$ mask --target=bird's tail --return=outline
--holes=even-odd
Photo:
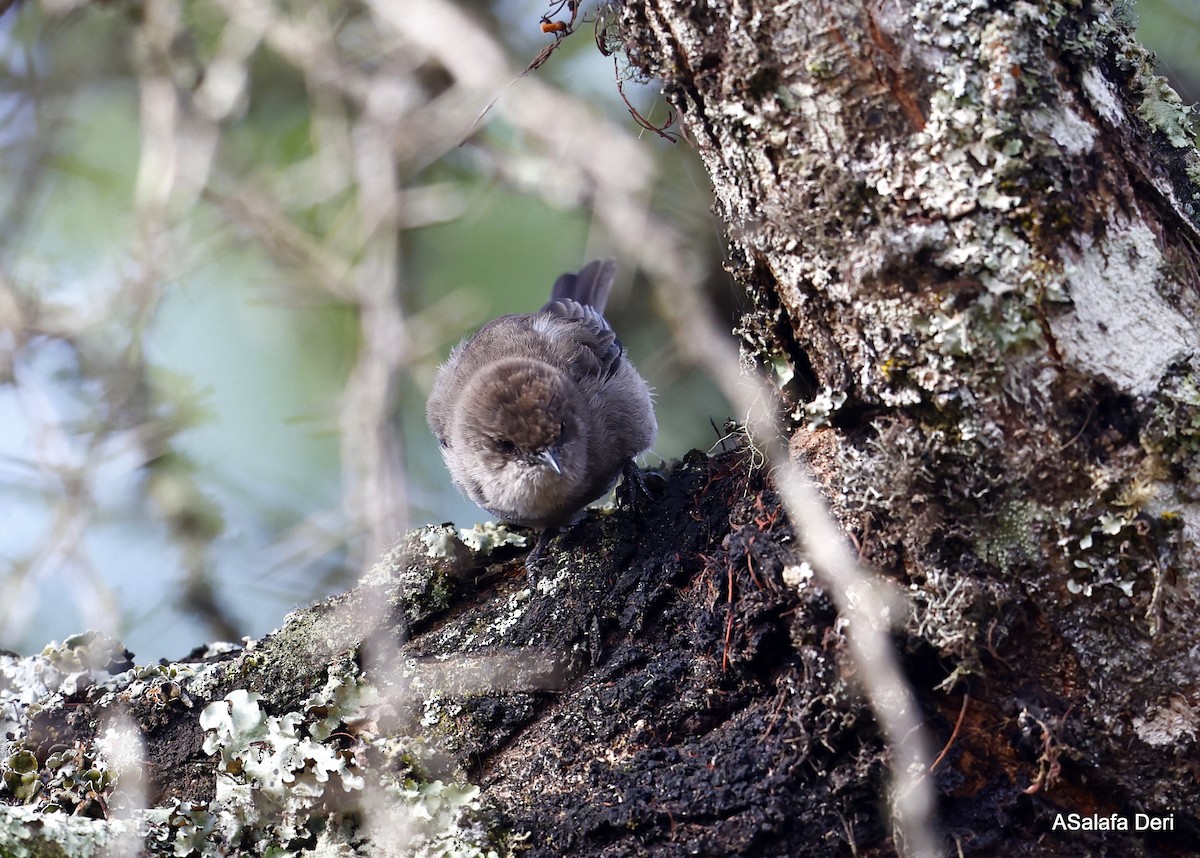
[[[570,300],[594,309],[602,315],[615,278],[616,264],[612,259],[591,261],[576,273],[564,273],[558,277],[552,289],[550,303],[563,300]]]

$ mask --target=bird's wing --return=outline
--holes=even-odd
[[[578,380],[588,377],[609,379],[619,368],[624,349],[609,324],[602,314],[594,308],[569,299],[551,301],[537,315],[542,316],[546,323],[568,334],[571,345],[567,358],[574,377]],[[562,342],[554,337],[555,342]]]
[[[615,277],[616,265],[612,259],[591,261],[576,273],[565,273],[556,280],[549,301],[539,313],[547,325],[566,327],[573,345],[571,353],[567,357],[577,380],[589,377],[610,378],[620,366],[623,349],[603,313]]]

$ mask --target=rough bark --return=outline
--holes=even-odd
[[[652,2],[626,8],[625,28],[648,72],[661,76],[712,176],[718,211],[731,227],[733,271],[751,287],[755,308],[741,326],[749,355],[777,370],[799,425],[793,446],[808,457],[866,561],[911,587],[910,668],[943,741],[963,717],[938,772],[946,833],[965,850],[1034,848],[1058,812],[1174,815],[1176,839],[1113,834],[1095,841],[1164,853],[1198,841],[1195,767],[1200,659],[1195,624],[1200,498],[1199,169],[1186,114],[1112,4],[930,2],[785,4]],[[1068,835],[1057,848],[1062,855],[1096,848]]]
[[[897,640],[942,754],[933,769],[948,854],[1185,854],[1198,842],[1196,585],[1200,443],[1197,319],[1196,155],[1183,135],[1185,116],[1108,4],[811,3],[649,3],[625,6],[622,28],[633,59],[661,78],[712,175],[718,210],[730,226],[734,267],[755,301],[742,326],[748,354],[774,370],[795,414],[794,450],[808,459],[866,563],[910,588],[912,613]],[[261,854],[267,847],[372,854],[690,855],[885,855],[896,851],[881,795],[888,760],[845,654],[844,626],[795,548],[794,532],[751,448],[711,458],[694,453],[672,470],[643,509],[591,515],[548,549],[532,586],[503,530],[470,537],[490,543],[468,547],[451,527],[414,532],[357,590],[289,617],[280,631],[243,649],[200,654],[175,664],[134,668],[119,643],[81,637],[33,658],[0,657],[0,854],[92,854],[124,844],[170,854]],[[1055,830],[1057,813],[1116,814],[1133,828],[1138,811],[1174,823],[1171,832]],[[122,764],[99,739],[125,728],[144,737],[146,766]]]
[[[296,852],[333,847],[373,855],[474,854],[584,855],[824,855],[887,844],[888,826],[879,806],[886,757],[841,654],[846,643],[830,602],[794,557],[793,533],[750,448],[711,457],[694,452],[672,470],[645,508],[590,516],[551,544],[530,587],[519,550],[503,543],[468,549],[452,527],[432,527],[413,533],[353,592],[289,616],[280,631],[247,647],[136,669],[119,643],[96,636],[80,636],[33,658],[0,657],[0,689],[10,741],[0,811],[0,854],[53,854],[65,842],[91,855],[133,836],[138,847],[165,854],[260,854],[270,846]],[[144,737],[146,764],[123,769],[101,748],[115,714]],[[444,811],[451,788],[467,807],[464,819]]]

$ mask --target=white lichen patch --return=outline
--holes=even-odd
[[[424,696],[422,703],[422,714],[419,722],[421,727],[428,729],[438,727],[443,721],[452,720],[462,714],[462,706],[459,701],[447,698],[437,692]]]
[[[25,657],[0,653],[0,752],[7,756],[5,748],[24,737],[31,712],[49,705],[96,685],[122,689],[131,682],[162,675],[163,669],[155,665],[133,676],[128,670],[113,674],[109,668],[124,659],[124,648],[119,642],[94,631],[69,637],[61,644],[52,641],[38,655]]]
[[[798,125],[798,131],[810,145],[816,145],[834,157],[846,151],[847,132],[842,123],[830,119],[841,115],[843,106],[840,98],[826,87],[817,88],[806,82],[799,82],[790,87],[789,93],[796,101],[797,109],[794,118]]]
[[[470,528],[459,528],[458,533],[459,539],[473,551],[478,554],[490,554],[497,548],[509,546],[524,548],[528,543],[528,538],[525,534],[513,530],[506,525],[495,522],[477,523]]]
[[[367,709],[380,703],[380,694],[374,686],[364,681],[356,662],[352,657],[346,656],[330,667],[325,685],[305,701],[305,711],[317,720],[308,727],[309,734],[318,741],[325,741],[342,723],[353,723],[363,718]]]
[[[238,689],[207,707],[199,718],[205,732],[204,751],[220,757],[215,799],[211,807],[211,834],[201,841],[201,854],[220,854],[221,844],[236,843],[256,854],[269,854],[305,837],[313,819],[324,818],[324,847],[339,855],[472,856],[498,856],[484,846],[485,832],[478,823],[463,820],[464,811],[479,811],[478,787],[417,777],[413,765],[427,755],[421,740],[358,735],[348,747],[319,742],[302,726],[303,716],[296,712],[270,716],[259,706],[260,695]],[[370,839],[365,843],[338,824],[342,807],[361,817]],[[392,760],[372,773],[365,770],[366,759]],[[358,795],[357,799],[333,799],[329,792]]]
[[[453,557],[458,535],[454,527],[447,525],[429,526],[423,529],[420,534],[420,539],[425,549],[425,555],[431,558]]]
[[[1200,503],[1194,502],[1182,502],[1175,505],[1171,511],[1172,515],[1177,515],[1182,523],[1183,542],[1189,551],[1194,553],[1200,545]]]
[[[833,414],[841,408],[848,398],[846,391],[825,388],[809,402],[803,406],[803,415],[807,421],[807,429],[812,430],[829,425]]]
[[[909,601],[909,624],[917,635],[932,642],[941,652],[970,657],[979,631],[973,607],[983,600],[979,591],[980,583],[955,574],[950,570],[930,566],[924,569],[925,581],[921,584],[910,584]]]
[[[1141,81],[1143,89],[1141,102],[1138,109],[1139,116],[1150,126],[1164,135],[1172,146],[1178,148],[1191,147],[1194,143],[1194,133],[1191,120],[1192,107],[1183,103],[1182,99],[1165,78],[1159,75],[1145,74]]]
[[[960,64],[937,63],[938,87],[931,96],[925,126],[916,138],[916,151],[885,164],[889,173],[873,181],[875,188],[902,189],[903,197],[918,204],[921,209],[954,219],[982,208],[1004,212],[1019,204],[1020,199],[1002,189],[1001,180],[1016,162],[1009,146],[1017,122],[1007,109],[1015,93],[1010,68],[1017,61],[1011,52],[1018,43],[1014,18],[1004,13],[996,14],[983,29],[950,22],[965,22],[977,8],[976,3],[951,3],[937,18],[916,21],[915,34],[918,40],[941,47],[969,44],[968,56],[976,56],[980,61]]]
[[[1125,123],[1125,115],[1111,83],[1107,80],[1096,66],[1091,66],[1084,73],[1082,77],[1082,86],[1090,104],[1097,113],[1112,125],[1119,126]]]
[[[315,741],[298,730],[302,717],[300,713],[290,712],[281,716],[267,715],[258,704],[262,696],[236,689],[223,699],[207,706],[200,715],[200,725],[206,734],[203,746],[205,753],[220,756],[215,801],[221,805],[235,843],[244,824],[258,824],[265,816],[273,821],[266,827],[279,826],[276,833],[286,840],[293,837],[313,800],[320,798],[332,776],[345,792],[363,788],[363,778],[348,767],[348,760],[329,746]]]
[[[505,605],[492,625],[491,631],[497,638],[502,640],[507,632],[518,622],[528,609],[531,592],[527,589],[523,589],[509,595],[505,601]]]
[[[1100,587],[1109,585],[1117,587],[1127,597],[1133,597],[1136,582],[1126,579],[1119,579],[1106,577],[1095,580],[1078,581],[1074,577],[1066,579],[1066,588],[1072,595],[1081,595],[1089,599],[1097,592]],[[1087,561],[1075,561],[1077,568],[1087,568]]]
[[[1196,707],[1183,697],[1175,696],[1164,706],[1143,716],[1134,716],[1133,721],[1134,729],[1141,740],[1155,747],[1176,747],[1186,740],[1195,741],[1200,725],[1200,720]]]
[[[1068,155],[1078,155],[1092,151],[1098,131],[1078,113],[1066,104],[1055,108],[1038,111],[1030,119],[1030,127],[1048,135]]]
[[[786,565],[782,571],[782,577],[785,584],[795,589],[799,590],[805,588],[813,580],[814,572],[807,560],[798,565]]]
[[[329,667],[327,682],[294,711],[268,712],[260,695],[239,689],[202,708],[193,699],[215,668],[167,664],[127,667],[127,653],[118,641],[91,632],[49,646],[36,657],[0,655],[0,855],[18,857],[50,854],[88,858],[119,854],[197,856],[283,854],[318,837],[314,855],[500,858],[483,824],[477,787],[429,774],[434,752],[426,738],[379,735],[380,712],[387,709],[349,652]],[[172,707],[171,718],[193,718],[206,734],[202,748],[216,759],[212,799],[204,805],[174,800],[162,807],[146,808],[145,752],[139,726],[126,712],[133,703],[141,710]],[[91,740],[59,743],[49,750],[27,743],[33,718],[81,693],[89,697],[88,705],[106,713]],[[479,670],[494,676],[495,664]],[[433,678],[446,681],[446,669]]]
[[[0,853],[6,858],[28,858],[48,854],[61,855],[65,858],[89,858],[103,856],[131,854],[128,848],[129,844],[138,845],[146,828],[144,815],[131,819],[96,820],[61,814],[43,814],[30,807],[0,804]],[[54,843],[55,852],[47,853],[41,843]],[[39,843],[33,843],[36,831]]]
[[[962,37],[962,31],[974,12],[987,8],[988,4],[985,0],[949,0],[939,4],[921,4],[914,11],[914,18],[920,27],[921,41],[942,49],[948,49],[954,47]]]
[[[1156,293],[1164,261],[1152,231],[1142,223],[1117,221],[1110,223],[1104,238],[1097,242],[1087,235],[1078,235],[1079,252],[1065,251],[1064,279],[1074,310],[1051,317],[1050,325],[1064,359],[1088,373],[1100,372],[1121,390],[1134,395],[1152,394],[1168,366],[1182,356],[1197,350],[1200,340],[1196,326],[1172,307]]]
[[[557,593],[561,588],[567,584],[570,578],[570,569],[566,564],[554,570],[552,574],[544,574],[537,579],[535,586],[539,593],[544,596],[551,596]]]

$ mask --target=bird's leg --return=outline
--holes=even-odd
[[[552,539],[560,532],[560,528],[554,527],[547,527],[540,532],[533,548],[526,557],[525,563],[528,580],[531,586],[536,585],[537,575],[537,568],[544,552]]]
[[[642,473],[631,457],[624,463],[622,471],[622,480],[616,491],[616,500],[619,506],[642,511],[652,498]]]

